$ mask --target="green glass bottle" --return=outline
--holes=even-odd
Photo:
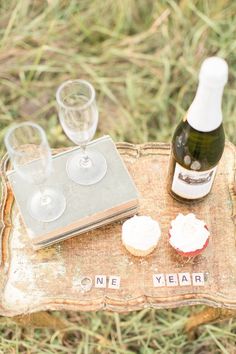
[[[196,95],[185,117],[177,127],[174,133],[172,141],[172,149],[169,168],[168,190],[173,197],[181,201],[187,202],[196,200],[200,200],[206,196],[211,190],[219,161],[223,153],[225,140],[222,118],[221,103],[224,86],[226,84],[228,76],[228,68],[227,63],[223,59],[216,57],[209,57],[202,64],[199,76],[199,83]]]

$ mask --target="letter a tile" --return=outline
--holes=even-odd
[[[179,281],[180,286],[187,286],[191,285],[191,278],[190,273],[178,273]]]

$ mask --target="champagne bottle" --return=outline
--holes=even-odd
[[[170,159],[168,189],[170,193],[174,198],[185,202],[202,199],[210,192],[215,176],[218,163],[223,153],[225,140],[222,118],[221,103],[224,87],[228,78],[228,67],[226,61],[218,57],[210,57],[205,60],[201,67],[199,77],[199,83],[196,95],[186,115],[177,127],[174,133],[172,141],[172,150]]]

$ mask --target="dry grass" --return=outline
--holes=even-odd
[[[179,5],[174,1],[131,0],[77,1],[37,1],[21,0],[15,1],[1,0],[1,27],[0,70],[1,92],[0,100],[1,140],[7,127],[12,121],[33,120],[43,125],[47,132],[52,146],[70,144],[57,123],[57,117],[55,107],[55,89],[65,79],[82,77],[88,79],[95,85],[100,109],[100,118],[99,133],[109,133],[117,140],[140,142],[155,140],[169,141],[175,125],[191,102],[196,89],[197,75],[201,61],[208,55],[220,55],[226,58],[230,66],[230,81],[225,91],[223,106],[226,132],[229,138],[235,142],[235,100],[236,92],[233,85],[236,74],[236,59],[235,55],[236,43],[236,3],[232,1],[179,1]]]
[[[72,322],[72,327],[66,331],[62,331],[54,332],[50,330],[34,330],[29,328],[24,330],[14,325],[10,325],[4,319],[1,326],[2,336],[0,340],[0,353],[28,353],[36,354],[40,353],[49,354],[59,353],[80,354],[111,354],[115,353],[120,354],[152,354],[156,353],[171,354],[219,354],[224,353],[235,354],[236,330],[236,323],[232,321],[219,325],[207,325],[198,330],[198,338],[193,341],[188,340],[187,336],[183,331],[183,327],[187,315],[189,315],[189,307],[176,310],[159,310],[159,311],[147,309],[129,314],[125,315],[120,315],[112,313],[54,313],[56,315],[65,317]]]
[[[100,111],[100,121],[97,135],[108,132],[116,141],[123,140],[132,142],[157,141],[169,141],[175,125],[192,101],[196,89],[197,75],[201,61],[207,56],[217,54],[227,59],[230,69],[230,76],[223,102],[225,128],[228,138],[236,143],[235,129],[236,125],[236,91],[234,86],[236,75],[236,2],[232,0],[182,0],[178,1],[168,0],[92,0],[47,0],[1,0],[0,5],[0,153],[4,150],[2,140],[7,128],[12,122],[30,119],[41,124],[47,132],[52,147],[70,144],[58,124],[55,106],[55,90],[60,83],[69,78],[84,78],[90,80],[96,88]],[[46,330],[24,330],[7,324],[5,320],[1,323],[0,353],[146,353],[235,353],[236,331],[235,322],[231,321],[223,325],[203,327],[197,340],[193,342],[188,340],[182,329],[190,309],[183,309],[162,311],[146,310],[128,315],[121,315],[105,313],[93,314],[66,314],[75,326],[66,336]]]

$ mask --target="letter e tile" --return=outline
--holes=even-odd
[[[112,289],[119,289],[120,287],[120,276],[110,276],[109,279],[108,287]]]
[[[177,274],[166,274],[166,282],[167,286],[177,286],[178,284],[178,278]]]

